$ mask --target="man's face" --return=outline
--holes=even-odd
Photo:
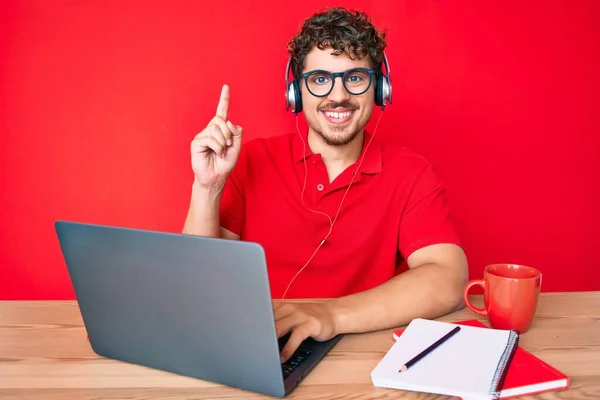
[[[362,131],[369,120],[373,110],[374,102],[375,80],[374,76],[367,91],[359,95],[353,95],[346,90],[342,81],[342,77],[336,77],[334,86],[330,93],[323,97],[316,97],[308,91],[303,78],[301,88],[303,109],[309,128],[319,135],[326,144],[333,146],[341,146],[349,143]],[[315,47],[306,55],[303,73],[315,70],[324,70],[332,73],[343,72],[355,68],[371,68],[368,57],[358,60],[352,60],[344,54],[337,56],[331,54],[332,49],[328,48],[322,50]],[[359,81],[358,77],[348,77],[347,84],[351,89],[352,82]],[[328,81],[326,79],[319,79],[316,83]]]

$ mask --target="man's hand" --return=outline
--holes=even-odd
[[[274,308],[277,336],[281,337],[292,331],[289,339],[281,353],[281,358],[282,362],[287,361],[292,354],[297,350],[302,341],[310,337],[318,341],[324,341],[333,338],[336,334],[334,314],[327,303],[274,303]]]
[[[227,120],[230,96],[229,87],[224,84],[221,94],[216,114],[209,123],[206,128],[195,137],[191,143],[191,162],[195,177],[195,181],[204,189],[221,189],[236,163],[241,149],[242,128]]]

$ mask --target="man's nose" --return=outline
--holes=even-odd
[[[334,80],[334,85],[331,91],[328,96],[328,99],[336,102],[340,102],[349,98],[350,98],[350,93],[344,88],[342,77],[336,77]]]

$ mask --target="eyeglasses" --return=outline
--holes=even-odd
[[[302,74],[307,88],[312,95],[318,97],[323,97],[328,95],[333,89],[335,82],[335,78],[341,77],[343,85],[347,92],[353,95],[360,95],[366,92],[371,86],[373,77],[376,72],[374,69],[360,68],[354,68],[344,72],[332,73],[328,71],[320,70],[314,70]]]

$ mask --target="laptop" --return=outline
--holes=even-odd
[[[258,243],[64,221],[56,221],[55,229],[93,351],[104,357],[196,378],[274,397],[283,397],[290,393],[340,340],[341,336],[322,342],[308,338],[284,365],[280,360],[280,352],[289,336],[277,339],[264,250]]]

